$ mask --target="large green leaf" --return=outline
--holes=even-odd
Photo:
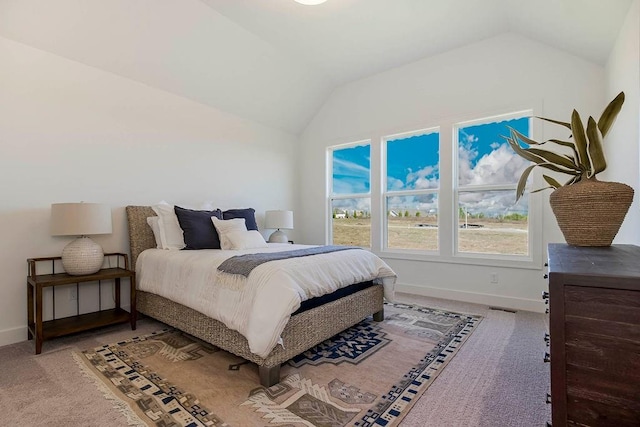
[[[546,187],[540,188],[530,192],[531,194],[535,193],[548,189],[556,189],[552,186],[548,186]]]
[[[580,171],[572,170],[565,169],[551,163],[540,163],[535,166],[537,166],[542,167],[553,171],[562,173],[570,175],[580,175],[581,173]]]
[[[519,132],[513,128],[509,127],[513,137],[514,133],[517,138],[518,139],[522,141],[528,145],[542,145],[547,141],[543,142],[539,142],[529,138],[523,134]]]
[[[561,155],[545,150],[533,148],[525,149],[525,151],[540,156],[548,162],[571,169],[579,170],[579,166],[572,161]]]
[[[606,163],[602,141],[602,135],[593,117],[589,117],[587,125],[588,149],[588,154],[592,168],[587,175],[589,178],[606,169]]]
[[[555,139],[549,139],[548,142],[552,142],[557,144],[563,146],[569,147],[575,150],[575,143],[570,141],[566,141]]]
[[[516,202],[523,196],[526,184],[528,177],[531,172],[536,166],[535,164],[526,168],[523,172],[519,180],[517,185],[516,196]]]
[[[625,98],[624,92],[620,92],[609,104],[605,109],[602,114],[597,124],[603,138],[606,135],[614,122],[623,105]]]
[[[536,116],[537,118],[566,127],[567,128],[572,131],[572,127],[570,123],[559,121],[543,117]]]
[[[517,130],[511,129],[512,137],[510,138],[504,137],[515,152],[522,157],[528,160],[537,164],[548,163],[548,160],[541,156],[531,151],[537,149],[527,148],[523,148],[519,145],[517,137]],[[556,171],[570,174],[574,173],[572,171],[558,168],[557,167]],[[544,150],[537,150],[542,151],[547,152]]]
[[[561,187],[562,185],[556,180],[551,177],[548,176],[543,174],[543,179],[554,188],[556,189]]]
[[[540,163],[545,161],[541,158],[540,157],[528,152],[520,146],[515,137],[509,138],[505,138],[512,149],[519,155],[525,159],[531,161],[535,163]]]
[[[582,121],[578,112],[574,109],[572,114],[571,121],[571,125],[573,132],[574,139],[576,143],[576,147],[578,154],[578,163],[581,168],[587,171],[591,168],[587,152],[587,139],[585,133],[584,127]]]
[[[562,146],[569,147],[572,149],[576,158],[579,156],[576,150],[575,143],[569,141],[565,141],[554,139],[547,140],[542,142],[538,142],[531,139],[522,134],[516,130],[512,128],[510,128],[512,135],[512,139],[516,138],[520,140],[529,145],[543,145],[548,142],[552,142]],[[579,169],[578,162],[572,159],[573,166],[566,166],[569,167]],[[526,149],[527,151],[531,151],[533,149]],[[558,162],[562,162],[562,160],[557,160]],[[567,157],[570,159],[572,157]]]

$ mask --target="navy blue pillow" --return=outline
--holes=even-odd
[[[174,210],[184,234],[184,239],[186,246],[184,249],[190,250],[207,249],[220,249],[221,246],[218,234],[211,219],[212,215],[222,220],[222,213],[219,208],[213,211],[199,210],[192,210],[174,206]]]
[[[251,208],[247,208],[245,209],[232,209],[222,212],[223,219],[226,220],[237,218],[244,218],[247,230],[258,230],[258,228],[255,217],[255,209]]]

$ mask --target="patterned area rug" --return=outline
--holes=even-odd
[[[82,367],[100,379],[95,382],[108,389],[128,405],[130,418],[140,425],[167,427],[172,426],[359,426],[396,426],[453,357],[480,321],[480,317],[400,304],[385,304],[385,321],[378,323],[368,319],[284,364],[281,370],[282,382],[270,388],[259,387],[257,367],[253,364],[174,329],[170,329],[85,351],[77,357]]]

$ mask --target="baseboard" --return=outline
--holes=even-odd
[[[395,286],[395,291],[411,294],[436,298],[439,298],[486,305],[503,308],[536,312],[544,312],[546,307],[542,300],[534,300],[496,295],[478,293],[416,285],[401,284],[397,283]]]
[[[0,331],[0,346],[8,345],[13,344],[27,340],[27,328],[28,327],[24,326],[8,329]]]

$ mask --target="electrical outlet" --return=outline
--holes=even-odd
[[[498,274],[496,273],[491,273],[490,276],[490,282],[494,284],[497,284],[499,282],[498,278]]]
[[[76,287],[71,287],[69,291],[69,299],[70,301],[74,301],[77,300],[77,291]]]

